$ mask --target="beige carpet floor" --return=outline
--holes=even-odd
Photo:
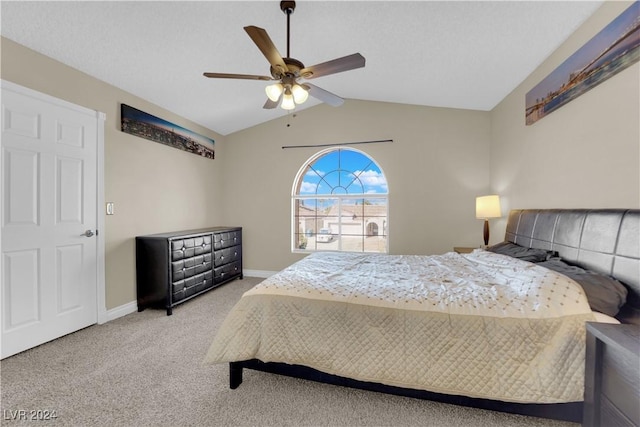
[[[262,279],[246,278],[241,281],[234,281],[175,308],[171,317],[162,310],[147,309],[141,313],[134,313],[104,324],[90,327],[6,359],[0,362],[2,425],[59,426],[385,426],[572,426],[576,424],[469,408],[340,387],[246,370],[243,383],[236,391],[228,388],[228,365],[205,365],[202,361],[217,329],[230,309],[243,293]],[[56,418],[48,421],[22,421],[14,419],[21,409],[28,415],[33,411],[55,411]]]

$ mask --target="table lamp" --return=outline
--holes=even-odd
[[[488,218],[497,218],[501,217],[501,212],[499,196],[497,195],[487,195],[487,196],[476,197],[476,218],[480,219],[484,219],[484,245],[487,246],[489,241],[489,225]]]

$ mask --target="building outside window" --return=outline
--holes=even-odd
[[[348,148],[332,148],[317,153],[303,165],[295,179],[292,194],[292,250],[300,252],[327,251],[371,252],[388,253],[388,188],[386,179],[381,169],[374,160],[362,151]]]

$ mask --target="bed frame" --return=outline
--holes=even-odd
[[[629,292],[627,302],[617,317],[623,323],[632,323],[640,325],[640,210],[616,209],[555,209],[551,210],[512,210],[508,217],[505,240],[527,247],[555,251],[564,259],[573,264],[613,276],[625,284]],[[230,387],[235,390],[242,382],[242,375],[245,368],[326,383],[453,404],[519,414],[577,422],[582,422],[583,402],[575,402],[555,404],[522,404],[436,393],[427,391],[403,388],[355,380],[329,374],[304,366],[253,360],[230,362]]]

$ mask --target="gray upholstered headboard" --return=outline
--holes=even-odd
[[[509,215],[506,231],[505,240],[515,243],[521,246],[556,251],[567,262],[614,277],[624,284],[629,290],[627,302],[617,317],[624,322],[640,324],[640,209],[554,209],[528,210],[512,210]]]

